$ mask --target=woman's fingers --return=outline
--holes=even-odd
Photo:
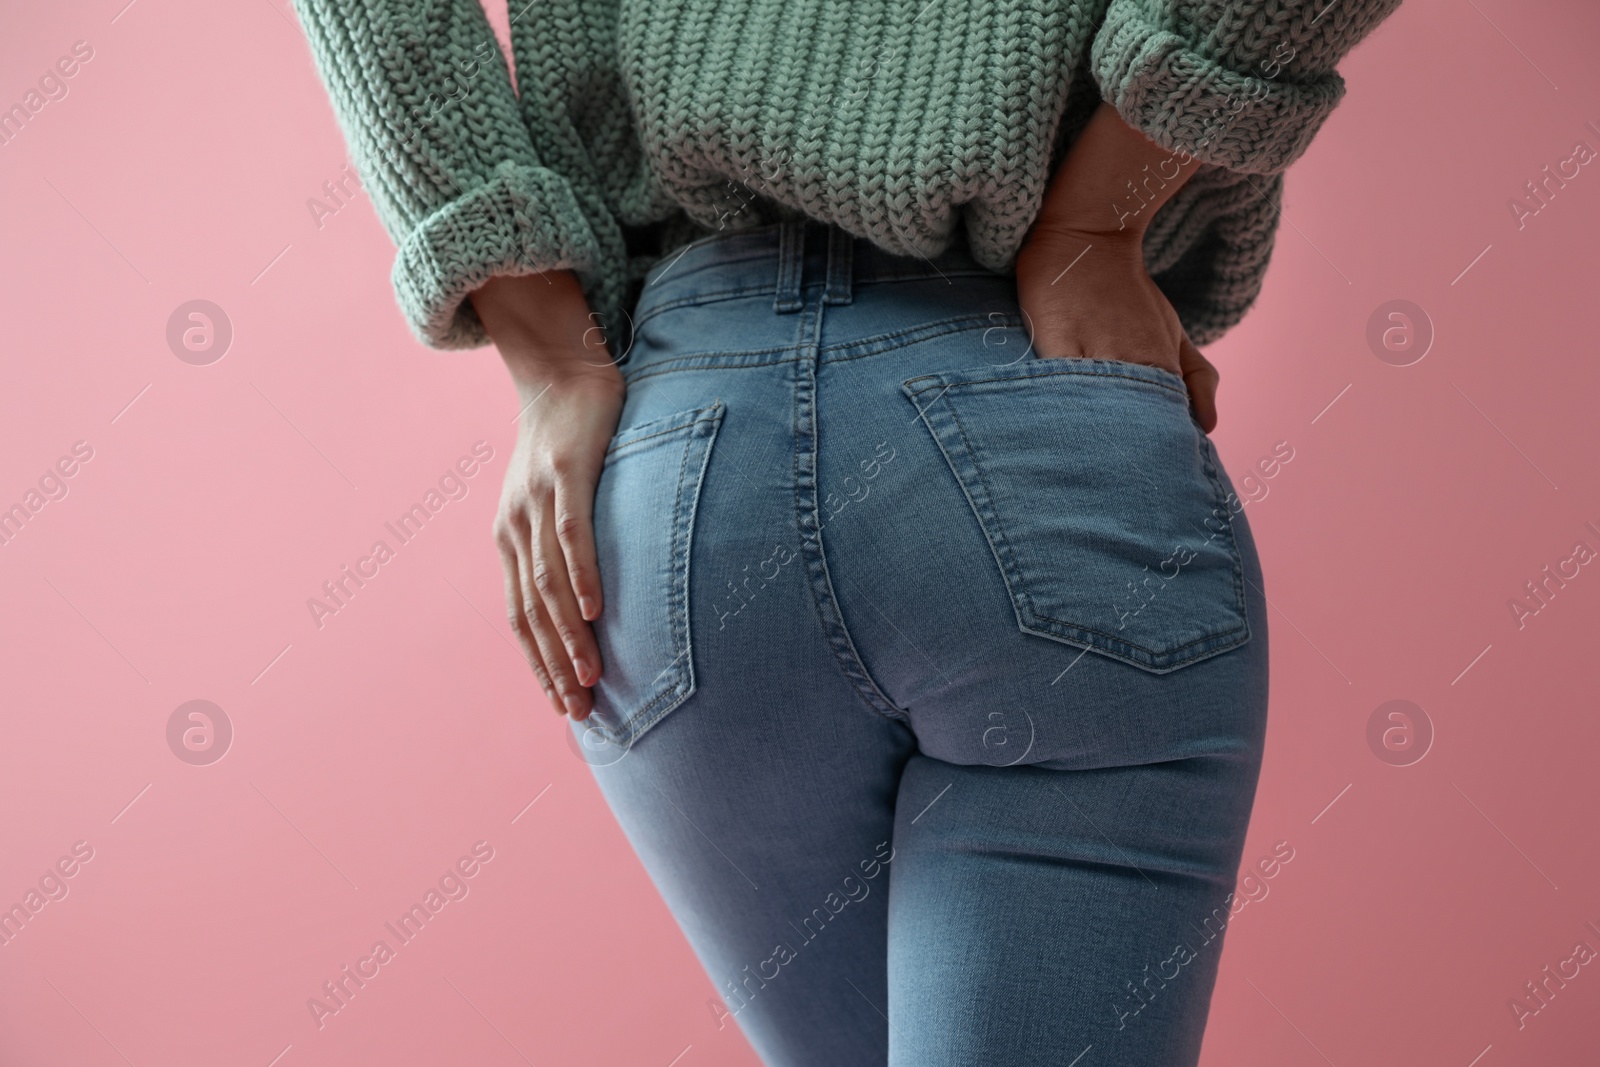
[[[561,705],[533,636],[532,629],[526,617],[519,573],[518,555],[510,530],[497,530],[495,541],[500,551],[508,620],[517,638],[523,654],[552,705],[559,711]]]
[[[1220,373],[1192,343],[1185,332],[1180,341],[1180,365],[1197,421],[1205,433],[1210,434],[1217,424],[1216,392]]]
[[[592,520],[597,473],[584,471],[558,481],[555,492],[554,530],[565,563],[571,590],[576,597],[582,620],[594,620],[601,614],[603,604]],[[600,669],[597,655],[593,663],[597,677]]]
[[[570,578],[571,562],[565,553],[561,530],[568,526],[567,539],[571,539],[572,516],[560,512],[563,491],[559,487],[536,522],[533,545],[535,581],[554,638],[563,650],[577,682],[582,687],[591,686],[599,675],[599,654],[592,630],[580,612],[579,602]]]
[[[538,561],[530,540],[534,532],[523,511],[519,509],[497,526],[496,539],[501,555],[509,620],[527,659],[554,709],[580,719],[586,717],[592,705],[592,695],[577,680],[569,655],[563,647],[539,589]]]
[[[589,694],[576,680],[570,656],[564,647],[546,607],[546,592],[561,573],[559,562],[553,567],[539,545],[542,532],[549,525],[548,510],[551,506],[548,494],[539,493],[527,502],[532,515],[526,516],[515,532],[516,562],[522,610],[539,654],[554,690],[557,709],[580,717],[588,711]]]
[[[548,669],[559,698],[557,709],[577,720],[585,719],[592,708],[593,699],[590,691],[578,682],[570,657],[560,640],[559,628],[552,620],[543,600],[536,597],[528,617],[533,636]]]

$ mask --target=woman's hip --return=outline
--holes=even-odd
[[[639,327],[624,365],[630,395],[597,495],[596,521],[607,600],[628,604],[630,614],[600,634],[610,680],[600,693],[621,738],[634,738],[695,691],[761,658],[832,657],[870,710],[909,722],[928,753],[951,762],[1089,767],[1218,753],[1257,761],[1266,702],[1266,611],[1259,564],[1239,502],[1212,445],[1190,415],[1182,380],[1157,368],[1108,360],[1044,359],[1030,352],[1009,277],[986,272],[964,273],[959,254],[921,266],[905,261],[861,269],[837,237],[795,240],[780,229],[765,245],[755,237],[690,247],[679,278],[658,272],[640,302]]]

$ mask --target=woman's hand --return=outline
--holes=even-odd
[[[568,270],[548,274],[495,278],[473,294],[473,303],[505,361],[518,390],[521,409],[516,442],[507,470],[493,533],[501,554],[509,619],[528,660],[555,709],[584,720],[592,708],[591,687],[602,672],[599,651],[590,624],[603,609],[592,522],[594,495],[605,453],[620,416],[625,386],[593,322],[576,278]]]
[[[1219,376],[1215,368],[1188,339],[1171,304],[1149,276],[1142,255],[1142,230],[1093,232],[1037,223],[1016,257],[1018,300],[1027,320],[1035,353],[1042,357],[1074,357],[1124,361],[1159,367],[1184,378],[1198,423],[1207,434],[1216,426],[1215,394]]]
[[[1124,122],[1112,105],[1102,101],[1053,176],[1039,214],[1016,258],[1018,301],[1026,317],[1035,351],[1041,357],[1109,359],[1158,366],[1184,378],[1197,421],[1208,434],[1217,423],[1215,400],[1218,372],[1188,339],[1173,307],[1149,276],[1142,257],[1143,236],[1151,218],[1194,172],[1198,162],[1186,152],[1170,153]]]

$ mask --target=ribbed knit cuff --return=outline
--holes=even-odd
[[[1283,174],[1260,176],[1210,168],[1199,173],[1153,219],[1144,239],[1145,263],[1151,275],[1173,307],[1192,342],[1202,347],[1218,340],[1242,319],[1260,294],[1275,243],[1284,183]]]
[[[399,245],[391,275],[398,302],[414,334],[426,345],[440,349],[467,349],[490,344],[490,339],[467,296],[495,275],[521,275],[564,268],[574,270],[589,291],[603,272],[601,248],[568,180],[547,168],[506,162],[499,164],[486,182],[464,193],[424,218]]]
[[[1127,0],[1114,0],[1091,48],[1091,68],[1103,98],[1114,105],[1124,120],[1170,151],[1184,151],[1201,161],[1236,171],[1267,174],[1280,172],[1301,155],[1346,90],[1342,78],[1333,69],[1294,81],[1287,75],[1269,78],[1239,73],[1197,52],[1185,38],[1147,20],[1138,5]],[[1262,70],[1274,70],[1271,55],[1261,55]]]

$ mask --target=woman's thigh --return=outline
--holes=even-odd
[[[595,777],[619,823],[708,974],[717,995],[706,1007],[718,1030],[737,1025],[769,1067],[880,1067],[888,1061],[887,966],[889,884],[900,859],[893,844],[896,785],[913,745],[905,727],[874,715],[832,672],[799,670],[772,687],[747,677],[741,685],[708,670],[700,689],[615,763],[594,766]]]
[[[1137,766],[1068,771],[1031,767],[976,767],[914,756],[903,778],[894,840],[896,849],[889,917],[889,1012],[892,1067],[951,1067],[976,1063],[1004,1067],[1056,1064],[1181,1067],[1196,1064],[1230,910],[1231,893],[1256,778],[1255,761],[1244,755],[1199,757]]]
[[[900,771],[915,745],[905,725],[870,708],[845,674],[822,622],[797,514],[796,406],[801,364],[782,342],[799,327],[797,315],[775,316],[771,295],[658,315],[639,341],[618,443],[597,486],[596,533],[606,606],[595,627],[605,663],[592,724],[575,724],[575,739],[624,832],[707,972],[718,997],[707,1006],[719,1029],[738,1025],[771,1067],[881,1067],[887,1058],[887,919],[895,801]],[[742,358],[697,360],[706,351]]]

